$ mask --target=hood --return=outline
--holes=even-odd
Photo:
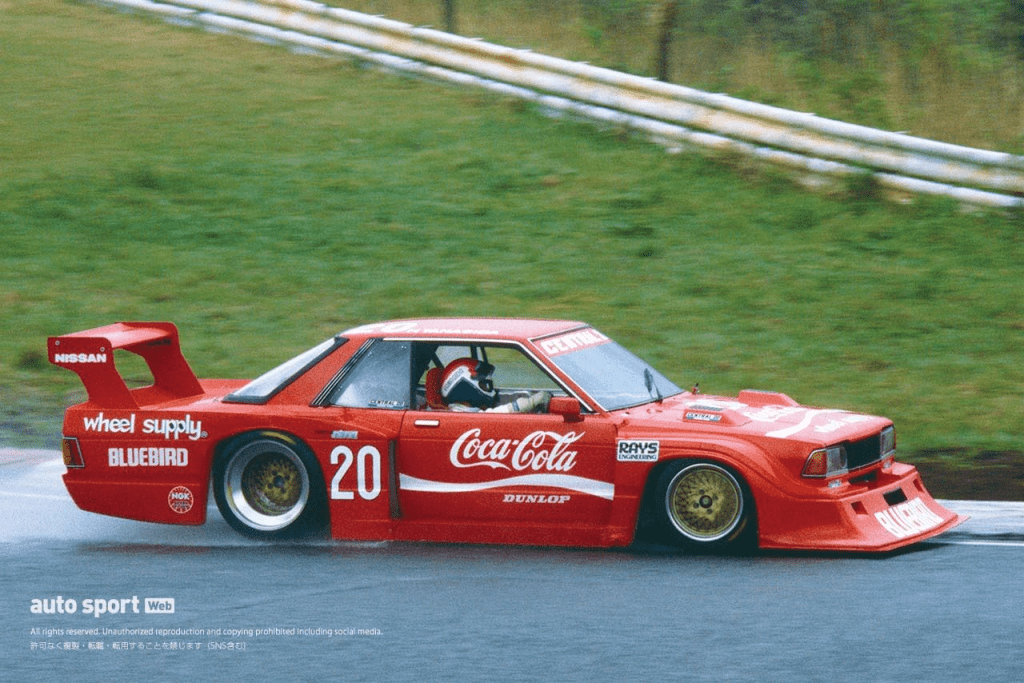
[[[736,397],[685,394],[660,403],[652,403],[625,411],[629,420],[651,420],[661,429],[681,426],[688,431],[694,430],[711,433],[737,432],[747,435],[802,442],[815,446],[825,446],[859,439],[878,432],[892,423],[886,418],[856,413],[845,410],[803,406],[783,393],[744,390]]]

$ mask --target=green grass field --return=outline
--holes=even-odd
[[[618,132],[544,117],[523,103],[400,77],[87,5],[49,0],[0,1],[0,322],[0,443],[56,447],[60,412],[83,395],[76,377],[45,362],[45,337],[121,320],[172,320],[180,327],[185,354],[201,377],[249,377],[350,325],[392,317],[442,315],[565,317],[590,321],[683,384],[726,395],[748,387],[784,391],[802,402],[888,415],[896,422],[905,459],[947,452],[973,468],[978,453],[1021,452],[1024,410],[1021,340],[1024,335],[1024,234],[1022,217],[960,212],[953,204],[929,200],[910,205],[884,203],[863,187],[821,195],[800,190],[779,174],[735,160],[673,154]]]

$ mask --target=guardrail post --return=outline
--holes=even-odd
[[[666,82],[670,80],[670,50],[672,35],[678,13],[678,0],[666,0],[662,4],[658,29],[656,64],[657,79]]]
[[[456,34],[457,32],[456,9],[456,0],[442,0],[442,9],[444,26],[444,30],[449,33]]]

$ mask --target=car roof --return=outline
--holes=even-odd
[[[384,321],[356,327],[341,333],[344,337],[391,337],[437,339],[461,339],[531,340],[587,326],[584,322],[560,320],[506,318],[422,318]]]

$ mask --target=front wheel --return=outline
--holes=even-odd
[[[324,488],[319,466],[309,449],[292,437],[274,432],[260,432],[241,436],[230,442],[215,462],[213,472],[214,495],[222,516],[235,530],[249,537],[264,540],[294,537],[321,528],[324,521]]]
[[[656,500],[661,501],[665,532],[677,544],[694,549],[715,550],[744,548],[752,535],[753,505],[745,485],[739,477],[723,466],[711,462],[690,461],[680,463],[665,470],[660,477]]]

